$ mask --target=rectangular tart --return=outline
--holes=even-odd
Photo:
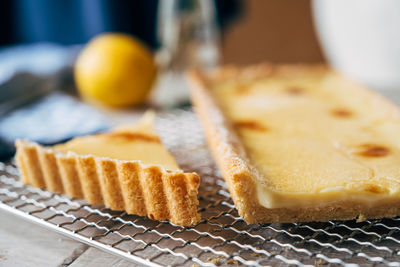
[[[211,74],[192,71],[190,77],[192,101],[203,126],[211,149],[229,189],[232,198],[239,213],[247,223],[318,221],[391,217],[400,215],[400,140],[397,135],[400,131],[400,109],[388,100],[376,93],[343,77],[326,67],[319,65],[272,65],[264,64],[242,68],[225,67]]]

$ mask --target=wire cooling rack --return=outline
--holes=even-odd
[[[202,179],[199,191],[200,211],[203,219],[194,227],[185,228],[166,222],[152,221],[146,218],[109,210],[101,206],[92,206],[83,201],[70,198],[27,186],[18,181],[18,171],[12,163],[0,163],[0,208],[21,216],[28,220],[90,245],[121,256],[132,261],[152,266],[166,265],[179,266],[220,266],[245,265],[258,266],[295,265],[299,266],[332,265],[364,266],[375,265],[400,266],[400,218],[368,221],[362,223],[333,221],[322,223],[300,223],[248,225],[238,216],[225,185],[218,172],[204,142],[203,136],[195,116],[190,110],[181,110],[159,115],[156,125],[164,142],[176,157],[183,169],[198,172]]]

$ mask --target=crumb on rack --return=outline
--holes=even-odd
[[[316,259],[314,263],[316,264],[314,265],[323,265],[327,263],[322,259],[318,259],[317,260]]]
[[[357,217],[356,223],[357,221],[357,223],[365,221],[367,219],[365,215],[361,214]]]
[[[237,260],[231,259],[230,259],[225,262],[229,265],[239,265],[240,264]]]
[[[224,258],[226,257],[219,255],[215,258],[207,258],[207,261],[212,263],[216,265],[219,264],[222,259],[226,259]]]
[[[207,261],[216,265],[222,264],[221,263],[221,261],[228,258],[224,257],[226,256],[219,255],[215,258],[210,258],[212,257],[207,258]],[[233,259],[228,259],[226,262],[226,264],[231,265],[240,265],[242,264],[238,261]]]

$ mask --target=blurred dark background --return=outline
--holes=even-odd
[[[157,7],[158,1],[136,1],[122,0],[118,1],[102,0],[60,0],[56,1],[48,0],[5,0],[0,3],[1,16],[0,40],[1,44],[23,43],[40,42],[44,41],[65,44],[70,44],[85,43],[92,37],[101,32],[108,31],[118,31],[134,33],[153,47],[156,43],[154,33],[155,26],[154,13]]]
[[[0,45],[10,45],[20,43],[51,42],[62,44],[83,44],[99,33],[113,31],[130,33],[141,39],[154,49],[158,47],[156,33],[158,0],[83,0],[1,0],[0,5]],[[263,61],[284,62],[316,62],[324,60],[317,41],[312,23],[309,0],[301,0],[293,1],[289,0],[271,1],[247,0],[215,0],[217,12],[217,21],[221,29],[222,41],[222,62],[227,63],[243,64]]]
[[[153,48],[157,48],[158,44],[156,36],[158,0],[120,0],[116,1],[110,0],[34,0],[5,0],[0,2],[0,45],[8,45],[16,43],[51,42],[62,44],[78,44],[85,43],[100,32],[124,32],[133,34]],[[238,16],[241,9],[241,4],[239,0],[219,0],[215,2],[218,15],[217,19],[219,26],[224,26],[234,18]]]

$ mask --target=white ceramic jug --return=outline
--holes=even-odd
[[[350,77],[379,90],[391,90],[396,89],[400,90],[400,0],[313,0],[312,4],[314,20],[316,28],[323,50],[328,61],[332,66],[341,72]]]

